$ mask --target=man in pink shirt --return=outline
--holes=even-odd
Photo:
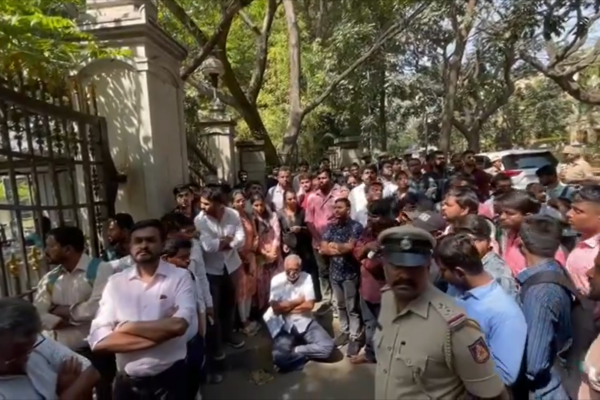
[[[514,276],[518,274],[526,268],[526,260],[519,247],[520,243],[518,239],[518,234],[525,217],[539,213],[541,205],[532,195],[523,190],[514,190],[496,197],[495,204],[500,211],[500,215],[499,220],[502,231],[499,238],[500,254],[511,270]],[[561,265],[565,265],[566,255],[563,249],[560,247],[556,253],[555,258]]]
[[[331,170],[327,168],[321,168],[317,176],[318,184],[318,188],[309,194],[306,200],[305,220],[312,237],[312,243],[315,257],[319,271],[319,286],[316,295],[316,301],[325,300],[326,303],[331,304],[332,298],[332,293],[329,278],[329,266],[328,259],[318,251],[322,236],[334,215],[333,205],[338,195],[338,187],[333,182],[331,178]]]
[[[567,213],[568,221],[572,229],[581,234],[579,241],[566,260],[566,268],[576,286],[583,294],[587,294],[589,290],[589,283],[586,272],[594,266],[594,260],[598,254],[599,249],[600,229],[600,185],[585,186],[574,195],[571,210]]]

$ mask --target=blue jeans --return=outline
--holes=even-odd
[[[372,303],[365,300],[361,297],[360,300],[360,305],[364,323],[365,325],[365,354],[367,359],[372,362],[376,362],[376,358],[374,348],[374,337],[377,327],[377,321],[381,305],[378,303]]]
[[[308,360],[313,359],[328,359],[331,355],[335,347],[333,340],[321,325],[317,322],[313,320],[308,326],[304,332],[300,333],[295,326],[288,332],[282,329],[274,339],[272,352],[274,364],[279,368],[281,372],[287,372],[297,370],[301,370]]]

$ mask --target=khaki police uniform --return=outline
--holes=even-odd
[[[463,309],[456,305],[455,300],[430,284],[424,293],[399,312],[393,291],[383,288],[379,325],[374,340],[377,362],[377,369],[375,385],[375,399],[443,399],[454,400],[466,397],[467,393],[477,397],[488,398],[500,395],[505,389],[500,378],[495,372],[491,354],[478,324],[466,317]],[[378,236],[385,262],[400,267],[419,267],[429,264],[436,240],[424,230],[410,226],[389,228]]]
[[[566,163],[560,171],[564,178],[567,183],[571,181],[584,180],[593,177],[593,173],[592,169],[590,165],[582,156],[582,149],[574,146],[566,146],[564,150],[563,149],[563,154],[568,155],[576,155],[581,156],[572,162]]]

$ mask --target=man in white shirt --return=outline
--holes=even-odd
[[[277,179],[278,183],[274,186],[269,189],[267,193],[267,203],[271,206],[274,211],[279,211],[283,209],[285,205],[284,196],[285,192],[289,190],[293,190],[291,183],[291,172],[290,168],[285,166],[280,168],[278,172]]]
[[[202,289],[199,284],[199,280],[194,272],[189,269],[191,265],[192,241],[184,237],[169,239],[163,248],[162,258],[166,261],[180,268],[187,269],[192,279],[195,283],[195,295],[198,307],[197,311],[198,319],[198,325],[190,325],[186,334],[187,348],[188,348],[186,362],[188,370],[188,394],[190,400],[195,400],[195,398],[200,386],[200,378],[204,361],[204,357],[205,349],[204,340],[206,324],[205,312],[206,308],[203,296],[201,294]]]
[[[193,282],[188,272],[160,259],[164,243],[164,235],[161,223],[157,220],[138,221],[131,229],[130,250],[135,264],[110,278],[105,288],[96,317],[92,323],[88,340],[93,351],[115,353],[118,371],[113,388],[113,399],[118,400],[129,400],[153,398],[183,399],[188,397],[186,360],[187,348],[186,334],[191,326],[198,326],[197,304]]]
[[[98,258],[89,257],[85,252],[85,236],[79,227],[65,226],[54,228],[48,232],[45,251],[52,264],[57,266],[45,275],[38,284],[34,302],[42,321],[42,325],[47,334],[63,345],[89,359],[102,377],[96,388],[98,400],[111,400],[112,385],[116,372],[114,355],[92,353],[86,340],[89,333],[91,323],[97,312],[99,302],[108,279],[113,273],[112,267]]]
[[[204,260],[213,303],[214,315],[213,325],[210,327],[207,338],[207,348],[209,357],[218,361],[224,359],[223,342],[234,348],[242,348],[246,342],[234,336],[233,327],[236,309],[235,304],[235,289],[232,277],[242,264],[238,251],[243,247],[245,239],[245,233],[238,213],[224,204],[222,191],[218,188],[205,188],[200,195],[200,206],[202,211],[195,219],[196,230],[200,233],[200,241],[204,255]]]
[[[277,274],[272,278],[270,296],[270,307],[264,315],[269,331],[274,340],[273,347],[273,358],[276,368],[282,372],[287,372],[302,369],[308,360],[313,359],[323,360],[330,357],[335,347],[333,340],[325,330],[313,317],[312,312],[315,302],[315,294],[311,276],[307,273],[301,271],[301,258],[296,255],[288,255],[284,262],[284,272]],[[298,341],[304,344],[297,345]]]
[[[368,165],[364,167],[362,175],[362,183],[360,184],[350,191],[348,198],[351,203],[351,218],[355,220],[360,219],[361,214],[366,214],[366,210],[368,202],[367,195],[368,188],[370,184],[377,181],[377,167],[374,165]],[[384,181],[383,183],[383,192],[382,190],[383,197],[390,197],[396,194],[397,186],[389,181]]]

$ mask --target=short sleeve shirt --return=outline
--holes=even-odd
[[[323,237],[323,241],[337,243],[346,243],[352,240],[358,241],[363,231],[363,226],[358,222],[349,218],[344,224],[334,223],[329,225]],[[340,282],[346,280],[351,280],[357,278],[359,274],[360,265],[351,252],[342,256],[334,256],[330,257],[330,279]]]

